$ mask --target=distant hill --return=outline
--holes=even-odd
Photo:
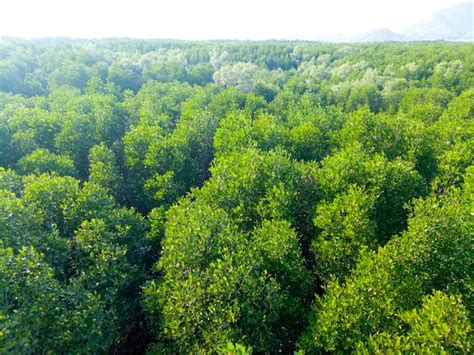
[[[429,20],[420,22],[408,28],[401,33],[397,33],[385,28],[374,30],[351,38],[351,42],[378,42],[401,41],[441,40],[457,40],[474,41],[474,7],[472,2],[464,2],[439,11],[432,16]]]
[[[353,37],[350,41],[359,42],[381,42],[400,41],[404,40],[404,36],[385,28],[381,28]]]
[[[435,40],[439,39],[454,40],[473,40],[473,28],[474,24],[473,3],[471,2],[464,2],[440,11],[433,15],[430,20],[421,22],[410,27],[403,32],[404,37],[408,40]]]

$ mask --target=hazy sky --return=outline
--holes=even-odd
[[[185,39],[316,39],[325,34],[334,33],[353,35],[383,26],[393,30],[400,30],[420,20],[429,18],[433,12],[457,3],[463,0],[0,0],[0,36],[44,37],[49,36],[59,36],[89,38],[104,37],[174,38]]]

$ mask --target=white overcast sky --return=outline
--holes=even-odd
[[[316,39],[325,34],[339,33],[345,35],[352,35],[382,27],[397,31],[429,17],[438,10],[463,1],[464,0],[0,0],[0,36],[43,37],[57,36],[86,38],[119,37],[197,39]]]

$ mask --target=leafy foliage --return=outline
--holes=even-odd
[[[319,44],[307,42],[198,42],[116,39],[97,40],[1,38],[0,43],[0,331],[0,353],[212,353],[233,354],[268,353],[472,353],[473,286],[474,100],[473,50],[470,43]]]

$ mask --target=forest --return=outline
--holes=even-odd
[[[0,46],[0,354],[323,354],[411,354],[415,353],[468,354],[474,351],[473,323],[474,317],[474,53],[472,43],[441,42],[349,44],[273,41],[188,41],[121,39],[86,40],[58,38],[29,40],[3,37]]]

